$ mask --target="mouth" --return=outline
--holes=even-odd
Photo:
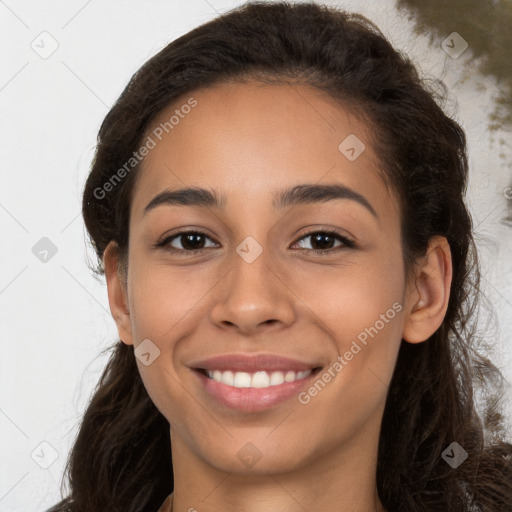
[[[253,372],[213,369],[194,368],[193,374],[197,376],[202,391],[206,393],[208,405],[214,404],[224,409],[234,410],[243,413],[254,413],[268,410],[296,397],[305,388],[309,386],[316,375],[320,372],[322,367],[317,366],[307,370],[282,370],[270,371],[261,369]]]

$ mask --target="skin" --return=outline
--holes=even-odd
[[[144,339],[150,339],[161,353],[148,367],[137,360],[143,382],[156,406],[169,421],[175,480],[173,512],[196,511],[293,512],[305,510],[372,512],[384,510],[377,495],[375,477],[379,431],[387,393],[402,338],[411,343],[423,342],[440,326],[447,308],[451,278],[451,253],[444,237],[433,238],[426,256],[419,261],[411,275],[405,276],[402,256],[398,202],[381,178],[379,164],[370,144],[369,128],[324,94],[306,85],[246,83],[221,84],[194,92],[198,104],[146,157],[136,182],[131,208],[127,282],[122,279],[116,243],[109,244],[104,257],[110,307],[122,341],[137,348]],[[230,352],[279,354],[328,367],[349,349],[352,341],[398,301],[402,308],[307,405],[294,398],[262,412],[246,413],[229,410],[210,399],[189,367],[190,361]],[[367,198],[378,218],[355,200],[341,199],[277,209],[271,204],[274,192],[304,183],[343,184]],[[196,185],[217,190],[227,198],[224,208],[175,205],[162,205],[144,213],[144,208],[160,191]],[[194,228],[205,233],[203,254],[181,256],[153,245],[165,237]],[[358,243],[354,249],[335,239],[326,254],[307,254],[305,249],[323,248],[305,235],[335,228]],[[352,162],[337,149],[348,134],[355,134],[367,148]],[[250,235],[264,251],[249,264],[235,250]],[[251,442],[261,455],[256,464],[246,468],[236,453]],[[167,119],[189,96],[162,111],[151,127]],[[178,237],[168,244],[184,252],[183,238]]]

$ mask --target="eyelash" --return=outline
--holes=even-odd
[[[316,256],[328,253],[332,254],[346,248],[355,248],[356,246],[355,242],[351,239],[334,230],[318,230],[316,231],[312,231],[301,236],[293,245],[302,240],[317,234],[323,234],[335,237],[342,242],[343,245],[336,248],[323,250],[319,249],[301,249],[308,254],[314,253]],[[182,231],[166,238],[154,245],[157,248],[163,248],[167,251],[183,256],[196,255],[208,249],[209,248],[204,248],[192,250],[180,249],[166,247],[171,241],[184,235],[201,235],[212,240],[209,236],[204,233],[199,231],[192,230],[190,231]]]

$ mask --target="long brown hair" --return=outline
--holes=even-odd
[[[138,164],[106,193],[104,185],[134,155],[149,124],[162,109],[202,87],[229,80],[287,81],[307,84],[327,93],[369,125],[373,134],[372,142],[385,176],[400,200],[404,260],[409,270],[417,257],[424,254],[431,236],[444,235],[450,244],[453,262],[453,276],[448,310],[441,326],[425,343],[411,344],[402,341],[383,416],[378,453],[377,486],[381,502],[390,512],[451,511],[503,512],[512,506],[512,445],[507,443],[501,404],[503,378],[497,367],[482,355],[476,328],[479,299],[479,273],[470,217],[464,201],[468,172],[466,137],[460,125],[442,111],[446,88],[440,80],[431,80],[436,89],[420,78],[409,58],[394,49],[377,27],[363,16],[311,3],[300,4],[253,2],[230,11],[178,38],[150,59],[135,73],[100,127],[96,152],[83,194],[83,218],[99,260],[97,272],[102,273],[101,259],[108,242],[116,241],[125,257],[128,245],[129,208]],[[70,492],[51,512],[155,512],[174,486],[168,422],[152,403],[138,372],[132,347],[118,341],[85,413],[66,468]],[[442,457],[443,451],[455,441],[469,454],[466,460],[454,469]],[[487,390],[484,411],[478,412],[472,386]]]

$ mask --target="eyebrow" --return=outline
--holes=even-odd
[[[274,196],[273,205],[276,209],[281,209],[291,205],[311,204],[325,202],[337,199],[346,199],[355,201],[367,209],[378,220],[378,215],[373,207],[365,197],[347,186],[339,184],[302,184],[279,192]],[[161,205],[176,205],[210,207],[223,209],[226,204],[225,195],[219,194],[214,190],[197,187],[189,187],[176,190],[165,190],[154,197],[147,205],[144,210],[144,214]]]

